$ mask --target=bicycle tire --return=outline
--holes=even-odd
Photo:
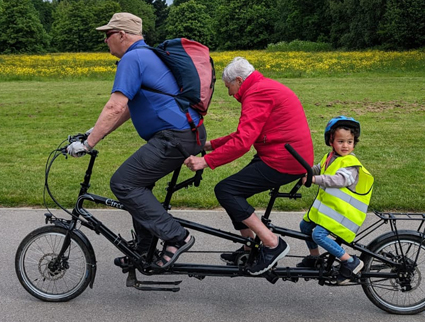
[[[411,277],[411,290],[403,289],[399,278],[388,279],[375,277],[362,279],[362,288],[369,300],[375,305],[381,309],[392,314],[407,315],[420,313],[425,310],[425,297],[424,286],[421,282],[423,276],[425,279],[425,244],[421,236],[414,231],[410,233],[408,232],[401,233],[398,237],[394,234],[388,234],[370,245],[369,249],[374,252],[386,256],[390,256],[394,259],[401,261],[400,245],[403,252],[404,256],[409,261],[414,262],[418,251],[420,251],[416,266]],[[362,272],[394,272],[395,268],[377,259],[367,255],[363,258],[365,266]]]
[[[68,230],[62,227],[54,226],[44,226],[33,231],[24,238],[18,247],[15,258],[15,270],[18,278],[23,287],[32,295],[41,300],[49,302],[63,302],[68,301],[78,296],[86,289],[95,273],[95,258],[94,253],[80,237],[76,233],[72,233],[71,238],[71,243],[65,253],[68,259],[60,262],[60,266],[53,269],[49,266],[60,252],[63,242]]]

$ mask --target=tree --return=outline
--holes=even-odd
[[[92,32],[94,18],[92,8],[83,0],[77,1],[61,1],[58,5],[54,17],[54,22],[52,28],[52,34],[53,38],[52,43],[53,47],[59,51],[64,52],[77,52],[88,51],[90,47],[91,32]]]
[[[53,18],[54,6],[55,6],[52,2],[43,0],[31,0],[35,8],[38,13],[40,21],[42,24],[47,33],[49,33],[51,29],[51,26],[53,22]]]
[[[349,49],[362,49],[380,45],[381,41],[378,32],[379,24],[385,11],[387,0],[329,0],[330,15],[332,19],[332,23],[331,27],[330,36],[331,41],[335,47],[343,47]]]
[[[213,23],[211,17],[206,13],[206,9],[205,5],[197,4],[194,0],[190,0],[177,6],[171,6],[167,22],[167,38],[172,38],[183,37],[195,40],[202,43],[211,48],[214,47],[214,42]]]
[[[232,50],[233,49],[264,49],[268,43],[272,43],[276,41],[274,30],[277,17],[276,4],[276,0],[221,0],[219,5],[215,13],[216,18],[216,32],[220,49]]]
[[[2,14],[0,17],[0,52],[5,53],[38,53],[45,52],[49,45],[49,38],[40,21],[38,14],[30,0],[3,0],[2,10]]]
[[[108,50],[108,46],[104,42],[104,34],[96,30],[95,28],[106,24],[111,18],[114,13],[121,11],[120,5],[117,2],[109,0],[110,1],[99,1],[97,5],[93,7],[93,21],[90,28],[89,38],[87,40],[90,45],[91,50],[96,51],[104,51]]]
[[[169,13],[169,9],[166,0],[143,0],[148,4],[152,5],[154,9],[155,17],[155,30],[149,34],[149,43],[153,45],[162,42],[166,37],[166,23]]]
[[[275,29],[277,36],[280,41],[286,41],[301,40],[327,42],[328,40],[331,23],[328,14],[328,0],[277,0],[277,8],[278,18],[276,22]]]
[[[108,50],[103,41],[104,34],[96,30],[95,28],[108,23],[114,13],[119,12],[130,12],[143,18],[143,32],[148,33],[155,29],[154,22],[155,17],[152,6],[148,5],[143,1],[119,0],[63,0],[58,3],[54,16],[54,22],[52,27],[53,45],[56,50],[64,52],[101,51]]]
[[[178,6],[187,2],[191,0],[174,0],[172,6]]]
[[[383,36],[383,44],[385,48],[392,49],[410,49],[423,47],[425,43],[425,2],[422,0],[388,0],[387,8],[378,32]]]
[[[357,49],[363,49],[378,46],[381,44],[381,37],[378,32],[380,22],[382,19],[386,9],[387,0],[360,0],[358,3],[358,8],[353,15],[353,20],[350,25],[350,31],[353,36],[354,40],[350,48]]]

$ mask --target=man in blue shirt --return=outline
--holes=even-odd
[[[108,45],[111,54],[121,59],[118,64],[111,96],[101,112],[95,125],[85,143],[75,142],[69,146],[68,153],[77,157],[83,152],[91,150],[101,139],[131,118],[137,133],[148,142],[141,147],[120,166],[111,179],[111,189],[133,217],[133,223],[137,236],[137,250],[142,254],[148,250],[153,234],[164,241],[164,249],[155,265],[165,269],[175,262],[181,253],[189,249],[194,244],[194,239],[163,207],[152,192],[155,182],[180,166],[185,158],[175,145],[178,141],[189,154],[196,155],[201,151],[206,139],[206,131],[202,124],[197,128],[201,144],[197,143],[196,132],[192,131],[186,116],[179,108],[173,97],[147,90],[142,90],[141,86],[171,94],[177,94],[179,90],[175,79],[169,69],[153,51],[146,48],[142,33],[142,19],[129,13],[115,13],[108,24],[95,29],[105,32],[105,41]],[[201,117],[195,110],[189,109],[193,122],[198,125]],[[128,264],[128,259],[122,256],[114,261],[119,267]]]

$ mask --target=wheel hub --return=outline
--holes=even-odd
[[[52,253],[48,253],[43,255],[40,259],[38,267],[40,273],[44,278],[44,279],[53,281],[61,279],[65,275],[66,271],[69,267],[68,263],[67,263],[66,259],[58,260],[56,254]]]
[[[406,292],[413,291],[417,289],[421,283],[422,278],[420,270],[417,267],[412,260],[408,258],[404,258],[404,259],[400,256],[396,261],[402,264],[405,263],[405,266],[399,269],[393,269],[393,273],[394,272],[398,273],[398,277],[396,279],[392,279],[391,282],[392,286],[396,289],[400,289],[402,292]]]

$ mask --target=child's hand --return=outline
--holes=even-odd
[[[307,180],[307,173],[302,179],[302,184],[305,185],[305,183]],[[315,176],[312,176],[312,183],[315,183]]]

